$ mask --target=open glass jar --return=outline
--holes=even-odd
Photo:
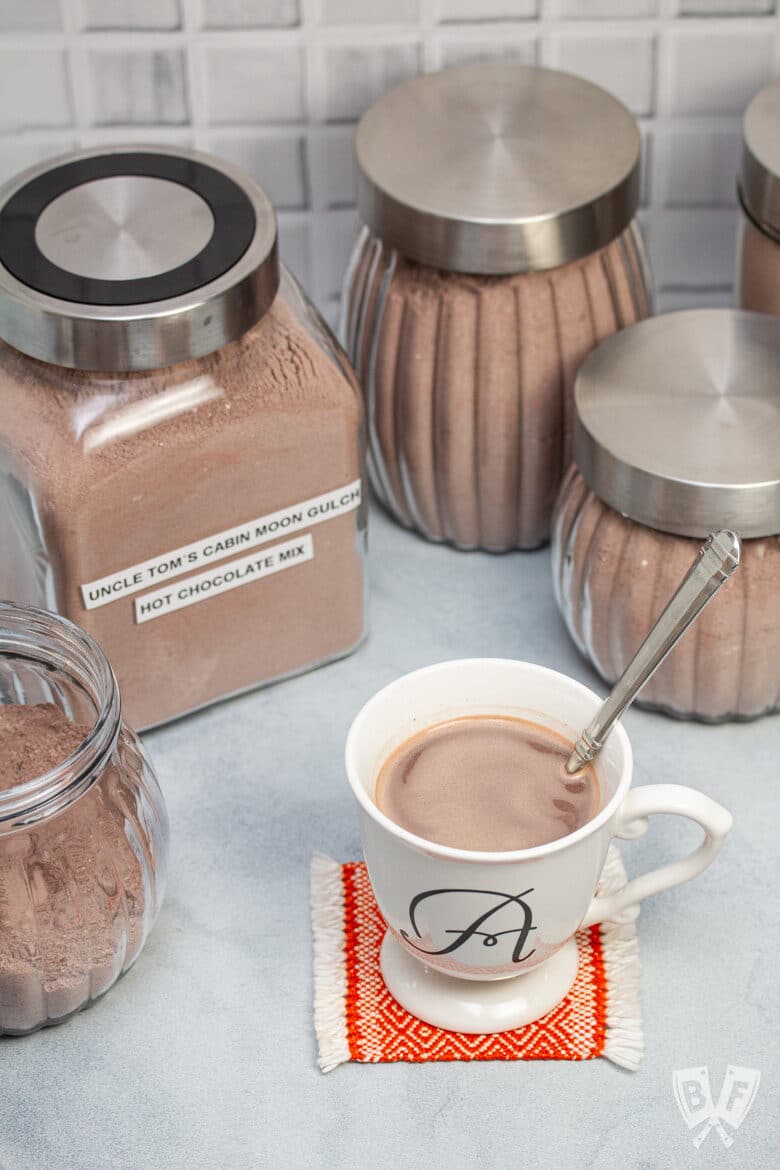
[[[619,677],[693,561],[703,536],[726,526],[742,536],[742,563],[644,688],[640,701],[678,716],[712,721],[754,717],[778,709],[780,690],[780,320],[729,308],[680,312],[652,318],[607,341],[584,364],[576,381],[575,464],[567,475],[557,505],[553,529],[553,577],[557,601],[572,638],[609,684]]]
[[[738,255],[738,300],[742,308],[780,316],[780,82],[774,82],[761,90],[748,106],[743,123],[743,148],[741,170],[738,188],[741,210]]]
[[[364,441],[362,397],[346,358],[299,286],[278,264],[275,214],[262,189],[226,163],[194,152],[144,148],[86,152],[29,170],[0,192],[0,337],[0,450],[0,595],[62,612],[94,636],[112,660],[132,726],[146,728],[236,692],[320,665],[352,651],[364,637],[365,510],[361,493]]]
[[[634,217],[639,197],[640,135],[634,119],[618,100],[582,79],[548,69],[495,63],[452,68],[404,83],[380,98],[361,119],[355,138],[359,212],[364,223],[346,273],[340,333],[367,397],[370,476],[380,499],[399,522],[433,540],[493,551],[535,547],[547,541],[556,492],[571,458],[571,402],[574,376],[585,355],[604,338],[649,313],[649,273]]]
[[[168,845],[168,821],[163,797],[138,739],[123,721],[119,691],[111,667],[95,642],[70,622],[50,613],[4,602],[0,604],[0,730],[7,749],[0,765],[0,1035],[26,1033],[63,1020],[106,992],[137,958],[158,912],[164,890]],[[14,784],[12,773],[32,760],[46,759],[45,771]]]

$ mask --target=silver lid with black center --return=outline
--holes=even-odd
[[[637,208],[639,192],[640,135],[634,118],[617,99],[585,80],[550,69],[503,63],[487,63],[451,68],[403,83],[380,98],[362,117],[355,136],[358,208],[365,223],[389,246],[420,263],[447,270],[481,274],[504,274],[553,268],[592,253],[616,238],[629,224]]]
[[[42,361],[84,370],[121,371],[147,370],[206,355],[244,333],[261,318],[275,297],[279,282],[276,221],[271,203],[259,187],[237,169],[213,157],[188,150],[144,146],[89,150],[45,162],[20,174],[0,190],[0,337],[10,345]]]
[[[700,538],[724,526],[747,538],[780,534],[780,318],[727,308],[673,312],[640,322],[611,337],[590,354],[579,371],[575,385],[575,460],[584,478],[595,494],[617,511],[641,523],[671,533]]]
[[[740,199],[747,214],[766,233],[780,240],[780,81],[765,86],[753,99],[748,107],[743,120],[743,148],[739,188]]]

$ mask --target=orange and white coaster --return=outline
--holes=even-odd
[[[520,1060],[587,1060],[602,1056],[629,1070],[638,1069],[644,1048],[639,986],[639,957],[635,924],[601,923],[576,933],[579,962],[577,977],[567,996],[542,1018],[520,1028],[487,1036],[444,1031],[412,1017],[388,992],[380,971],[379,955],[386,928],[375,901],[364,862],[341,864],[318,852],[311,864],[311,899],[314,946],[314,1017],[321,1071],[326,1072],[345,1062]],[[627,881],[620,853],[612,846],[600,880],[599,893],[615,892]]]

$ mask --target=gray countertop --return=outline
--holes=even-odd
[[[703,789],[733,810],[736,828],[713,867],[695,882],[645,903],[639,922],[646,1056],[639,1073],[626,1073],[608,1062],[343,1066],[324,1077],[315,1066],[307,867],[314,848],[343,860],[359,856],[358,824],[342,768],[343,741],[352,716],[371,693],[400,673],[449,657],[499,655],[544,663],[604,689],[567,639],[550,593],[548,552],[491,557],[432,546],[397,528],[374,509],[371,533],[371,633],[357,655],[318,672],[222,704],[145,737],[168,800],[173,834],[169,892],[158,923],[137,965],[102,1002],[60,1027],[0,1044],[0,1169],[5,1170],[254,1170],[259,1167],[439,1170],[445,1167],[614,1168],[618,1170],[730,1166],[763,1170],[780,1164],[778,1025],[778,788],[780,721],[774,716],[752,724],[706,727],[633,710],[626,719],[636,758],[635,783],[678,780]],[[717,1095],[728,1063],[760,1069],[763,1081],[753,1107],[728,1151],[714,1133],[695,1151],[672,1094],[672,1070],[706,1064]],[[675,819],[657,817],[645,839],[621,846],[631,874],[691,847],[697,831]]]

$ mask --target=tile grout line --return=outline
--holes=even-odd
[[[181,28],[184,36],[185,73],[187,89],[186,97],[189,119],[188,123],[195,147],[201,149],[208,149],[205,111],[208,103],[208,78],[198,37],[200,8],[199,0],[180,0]]]
[[[93,119],[91,95],[88,80],[88,63],[86,50],[82,40],[81,30],[83,23],[83,12],[81,0],[60,0],[60,6],[71,96],[73,119],[73,127],[79,146],[83,145],[83,132],[91,127]]]

